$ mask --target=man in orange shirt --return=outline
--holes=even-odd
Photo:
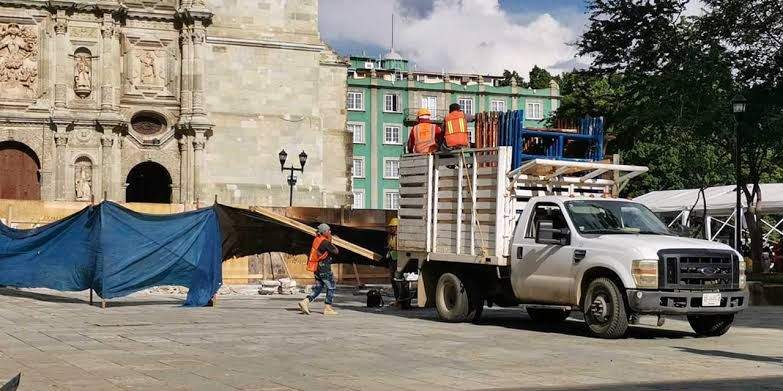
[[[411,130],[407,145],[407,153],[430,154],[437,151],[442,141],[443,135],[442,129],[438,126],[430,122],[431,120],[431,112],[426,108],[418,109],[417,116],[417,124]]]

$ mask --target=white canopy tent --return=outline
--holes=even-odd
[[[686,227],[692,206],[694,215],[701,216],[704,212],[704,202],[699,195],[699,189],[686,189],[684,190],[669,190],[652,192],[633,199],[643,204],[656,213],[670,215],[676,212],[676,217],[669,223],[669,227],[678,221]],[[736,212],[736,186],[719,186],[704,189],[704,193],[706,200],[707,218],[705,222],[705,233],[711,240],[715,240],[724,228],[736,229],[737,222],[735,218]],[[783,183],[776,183],[772,184],[761,184],[761,202],[757,203],[756,210],[762,215],[783,215]],[[762,220],[765,230],[764,239],[768,238],[774,231],[782,235],[783,219],[777,221],[774,225]],[[741,198],[743,212],[747,207],[744,194]],[[713,222],[719,223],[720,227],[715,233],[712,228]],[[749,185],[749,190],[753,189]]]

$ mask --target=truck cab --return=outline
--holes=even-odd
[[[579,197],[545,196],[531,199],[516,224],[511,245],[511,284],[515,297],[520,303],[557,305],[583,310],[586,323],[593,334],[612,337],[622,335],[630,322],[641,315],[687,315],[697,334],[718,335],[727,332],[735,314],[747,306],[745,287],[744,263],[738,253],[724,244],[676,236],[644,205],[628,200]],[[556,317],[559,310],[531,307],[535,311]]]

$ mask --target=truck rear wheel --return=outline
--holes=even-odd
[[[608,278],[598,278],[590,282],[585,297],[583,306],[584,318],[590,333],[597,337],[611,339],[623,337],[627,331],[628,325],[628,319],[625,305],[624,296],[614,281]]]
[[[729,331],[734,319],[734,314],[729,314],[727,315],[689,315],[687,318],[692,328],[699,336],[712,337],[720,336]]]
[[[570,311],[561,309],[527,307],[526,310],[529,316],[535,321],[546,323],[558,323],[564,321],[570,315]]]
[[[451,273],[445,273],[439,278],[436,289],[435,302],[438,316],[440,320],[448,322],[474,322],[479,319],[483,310],[483,301],[480,296],[480,292],[472,281],[460,277]]]

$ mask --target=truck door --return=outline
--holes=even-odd
[[[576,274],[576,264],[574,260],[574,250],[569,239],[566,245],[537,243],[536,238],[537,221],[551,221],[555,229],[567,228],[572,232],[560,206],[554,203],[541,202],[535,204],[527,221],[520,221],[516,231],[512,248],[512,283],[517,297],[527,303],[556,304],[571,304]]]

